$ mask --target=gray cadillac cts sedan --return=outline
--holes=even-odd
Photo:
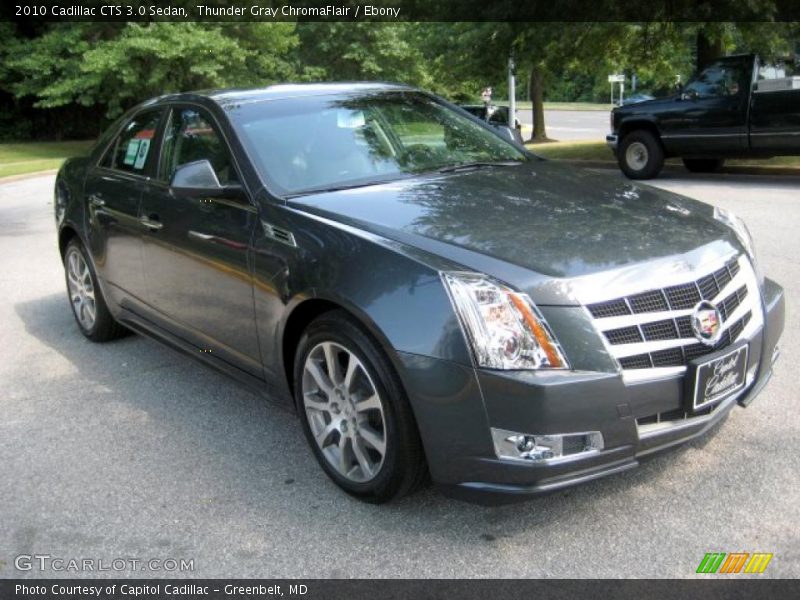
[[[479,501],[500,501],[538,494],[633,468],[641,457],[703,434],[737,405],[747,406],[770,379],[784,323],[783,289],[762,275],[745,223],[728,212],[677,195],[542,160],[502,137],[499,131],[431,94],[391,84],[327,84],[170,95],[139,104],[110,128],[87,157],[68,160],[57,176],[55,210],[69,298],[80,331],[92,341],[105,342],[133,329],[193,356],[297,412],[311,449],[328,476],[346,492],[376,503],[409,493],[429,477],[451,493]]]

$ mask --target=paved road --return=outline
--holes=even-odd
[[[340,492],[321,473],[306,446],[294,417],[243,390],[217,374],[142,337],[134,336],[104,346],[92,345],[78,334],[67,304],[51,214],[52,177],[41,177],[0,186],[0,411],[0,577],[54,575],[14,570],[14,556],[34,553],[66,558],[194,559],[194,576],[335,577],[689,577],[707,551],[760,551],[776,553],[764,576],[800,577],[800,461],[796,460],[800,418],[794,367],[800,360],[797,307],[800,300],[800,251],[800,181],[737,176],[700,177],[675,175],[658,180],[657,185],[716,202],[743,215],[754,232],[765,271],[786,285],[789,309],[782,360],[767,391],[748,409],[736,409],[714,435],[648,461],[633,471],[519,505],[487,509],[448,499],[429,489],[383,508],[361,504]],[[119,576],[159,575],[124,570]]]
[[[561,110],[546,110],[545,115],[545,124],[548,137],[560,141],[585,140],[605,141],[605,137],[609,130],[609,111],[583,111]],[[517,115],[523,126],[532,126],[532,115],[529,109],[518,109]]]

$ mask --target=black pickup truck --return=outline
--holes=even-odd
[[[739,157],[764,158],[785,155],[800,155],[800,75],[791,61],[775,65],[762,63],[756,55],[737,55],[719,59],[708,66],[674,96],[616,108],[611,113],[611,133],[606,138],[623,172],[631,179],[646,179],[656,177],[662,169],[665,158],[680,157],[687,168],[694,172],[710,172],[720,168],[726,158]]]

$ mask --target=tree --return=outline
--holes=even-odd
[[[547,141],[544,112],[544,100],[548,84],[566,70],[570,64],[581,61],[596,66],[611,42],[626,25],[615,23],[526,23],[507,22],[497,23],[470,23],[438,24],[429,31],[428,40],[429,54],[440,57],[433,60],[436,71],[435,81],[448,82],[451,87],[457,87],[456,78],[474,80],[476,74],[483,73],[486,79],[493,73],[505,74],[508,57],[513,53],[520,75],[527,75],[528,93],[532,103],[533,134],[530,141]]]
[[[297,70],[306,79],[349,81],[377,80],[398,82],[425,87],[429,80],[425,57],[420,48],[417,30],[424,24],[412,23],[341,22],[328,23],[315,22],[301,22],[297,24],[299,43],[296,54]]]
[[[165,93],[207,88],[263,85],[291,78],[295,69],[288,59],[289,52],[298,44],[294,23],[236,23],[214,24],[161,22],[146,24],[73,23],[52,25],[41,35],[32,39],[11,38],[3,58],[3,88],[17,99],[31,99],[35,108],[56,109],[73,106],[100,107],[106,118],[113,118],[137,102]]]

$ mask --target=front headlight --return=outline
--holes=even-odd
[[[719,207],[714,207],[714,218],[727,226],[732,230],[743,247],[751,262],[759,282],[763,282],[763,276],[756,258],[755,248],[752,236],[743,220],[730,211]]]
[[[528,297],[490,279],[484,275],[477,273],[445,272],[442,276],[473,351],[477,364],[482,367],[498,369],[565,369],[569,367],[562,351],[546,323]]]

